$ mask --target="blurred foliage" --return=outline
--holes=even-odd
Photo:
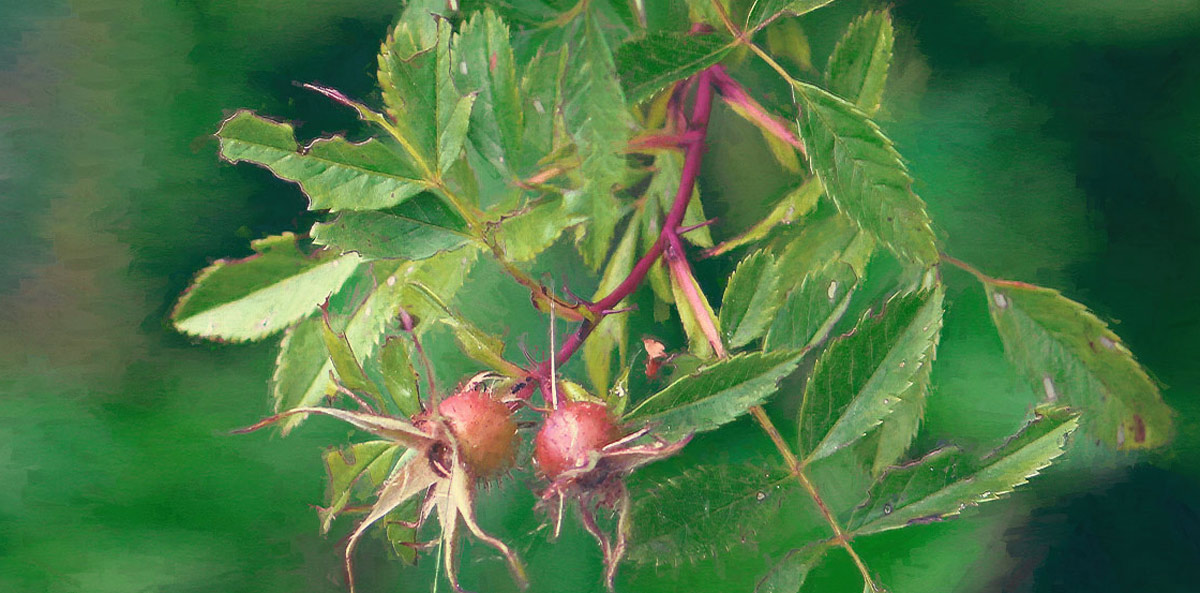
[[[294,82],[316,82],[362,97],[374,86],[373,57],[398,8],[385,0],[279,0],[140,2],[117,0],[50,0],[5,5],[0,25],[0,193],[0,243],[11,256],[0,270],[0,394],[0,591],[340,591],[341,565],[308,505],[322,501],[321,446],[349,441],[350,431],[326,421],[285,440],[227,435],[267,412],[264,390],[274,353],[271,345],[195,347],[162,321],[175,297],[213,254],[248,256],[248,241],[310,223],[301,194],[262,171],[218,163],[211,134],[230,106],[242,105],[295,121],[304,135],[339,129],[358,139],[360,123]],[[973,511],[974,519],[885,534],[859,544],[865,558],[909,554],[879,576],[895,590],[1054,591],[1192,590],[1200,578],[1196,562],[1200,480],[1196,297],[1200,281],[1191,262],[1200,261],[1197,139],[1200,135],[1200,15],[1183,0],[1144,6],[1112,1],[934,2],[899,4],[896,59],[880,118],[904,156],[948,248],[991,274],[1059,287],[1112,322],[1143,364],[1167,387],[1163,396],[1179,413],[1177,442],[1157,458],[1116,456],[1082,442],[1036,486],[999,505]],[[949,272],[945,325],[919,448],[931,448],[952,432],[977,445],[1016,431],[1035,397],[1004,360],[1002,343],[991,330],[982,288]],[[711,133],[722,138],[701,183],[713,191],[712,215],[743,228],[766,213],[766,205],[742,203],[743,197],[783,192],[783,181],[745,164],[772,162],[754,127],[719,109]],[[586,534],[571,530],[552,548],[541,533],[516,538],[526,560],[567,592],[594,589],[600,556]],[[653,591],[655,573],[701,582],[718,577],[739,584],[764,569],[761,551],[747,547],[725,554],[713,571],[663,565],[632,577],[633,588]],[[870,3],[843,0],[804,18],[814,64],[822,64],[845,26]],[[545,350],[544,318],[534,311],[496,311],[484,306],[472,313],[482,327]],[[357,557],[363,590],[398,590],[402,569],[381,546],[364,546]],[[485,524],[510,530],[527,523],[498,510],[532,503],[523,487],[498,488],[480,511]],[[847,571],[836,562],[808,576],[815,590],[845,590]],[[480,266],[471,281],[516,299],[522,292],[496,270]],[[503,563],[485,555],[467,586],[508,580]],[[689,456],[721,455],[737,431],[698,441]],[[545,270],[587,294],[588,281],[550,263]],[[700,262],[701,279],[728,276],[722,263]],[[431,344],[432,356],[454,349],[449,329]],[[684,465],[647,468],[647,481]],[[469,369],[439,369],[443,385]]]

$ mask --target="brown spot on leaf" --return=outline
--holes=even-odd
[[[494,52],[490,55],[489,64],[489,72],[494,72],[496,68],[498,59],[498,55]]]
[[[1146,428],[1143,420],[1139,415],[1135,414],[1133,417],[1133,431],[1134,441],[1137,443],[1144,443],[1146,439]]]
[[[914,518],[907,521],[906,525],[914,525],[935,523],[943,520],[943,517],[939,514],[925,516]]]

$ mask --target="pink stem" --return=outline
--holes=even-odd
[[[722,359],[728,356],[719,333],[709,312],[706,300],[699,292],[689,263],[684,254],[682,242],[677,235],[672,235],[670,243],[665,256],[671,273],[684,295],[686,302],[691,309],[702,331],[717,357]]]
[[[679,242],[679,228],[695,188],[695,183],[701,168],[702,156],[706,149],[706,136],[713,103],[713,71],[720,66],[715,66],[701,72],[696,79],[697,90],[692,115],[684,135],[695,134],[687,148],[679,186],[671,208],[667,214],[659,236],[643,257],[636,262],[629,275],[606,296],[586,306],[593,315],[593,319],[583,321],[577,329],[562,345],[556,354],[556,363],[560,366],[576,353],[599,322],[612,311],[625,298],[635,291],[672,241]],[[542,361],[531,373],[544,385],[549,382],[550,361]]]
[[[804,144],[791,129],[791,125],[767,112],[765,108],[747,93],[744,87],[726,73],[722,66],[717,65],[712,67],[713,80],[725,101],[740,108],[763,129],[797,149],[802,155],[806,155]]]

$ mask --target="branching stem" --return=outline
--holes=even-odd
[[[691,309],[718,359],[728,356],[704,297],[699,293],[680,237],[681,223],[694,191],[696,179],[700,171],[714,95],[714,70],[717,66],[702,71],[695,78],[696,96],[691,117],[680,137],[687,138],[685,159],[678,189],[659,236],[622,282],[604,297],[585,306],[590,314],[563,343],[553,358],[555,365],[560,367],[575,354],[603,318],[613,313],[619,303],[635,291],[658,260],[665,255],[672,272],[683,291],[686,304]],[[804,470],[803,466],[760,405],[750,408],[751,414],[776,446],[788,467],[815,503],[835,534],[833,541],[842,546],[854,561],[871,591],[880,591],[863,560],[853,548],[837,520]],[[552,380],[551,359],[536,365],[529,373],[543,386],[543,394]],[[760,52],[750,41],[742,37],[722,10],[723,21],[743,43]],[[786,78],[791,79],[781,68],[777,68]]]
[[[555,355],[557,364],[561,366],[575,354],[600,321],[616,309],[618,304],[637,289],[672,241],[678,242],[680,227],[694,191],[696,179],[700,171],[714,95],[711,73],[707,70],[697,75],[696,96],[692,114],[685,134],[690,134],[679,186],[671,207],[666,216],[659,236],[654,243],[636,263],[626,278],[607,295],[586,306],[591,318],[583,320],[574,332],[563,343]],[[544,385],[548,385],[550,365],[548,360],[539,364],[530,373]]]

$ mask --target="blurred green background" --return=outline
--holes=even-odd
[[[275,345],[196,345],[169,330],[164,317],[193,274],[215,257],[245,255],[249,239],[301,227],[311,220],[299,191],[258,169],[218,163],[212,131],[237,106],[296,121],[301,135],[358,128],[350,115],[293,84],[312,81],[368,98],[374,85],[374,55],[398,9],[397,0],[4,0],[0,14],[0,250],[0,460],[0,591],[67,593],[343,591],[338,534],[322,537],[312,508],[323,499],[322,447],[348,440],[349,432],[331,423],[313,423],[287,439],[227,434],[264,416]],[[1116,0],[897,1],[897,55],[881,121],[908,160],[948,251],[994,275],[1057,287],[1106,318],[1163,386],[1165,399],[1178,411],[1178,438],[1170,450],[1136,458],[1105,453],[1079,438],[1068,459],[1006,502],[987,505],[961,520],[883,535],[859,543],[864,556],[895,591],[1195,591],[1200,585],[1200,405],[1200,347],[1200,9],[1192,0],[1133,3]],[[930,448],[951,434],[982,444],[1014,430],[1036,399],[1006,365],[979,289],[966,275],[948,270],[949,308],[922,445]],[[752,131],[722,110],[714,120],[714,145],[703,185],[713,196],[712,212],[737,223],[738,213],[761,208],[765,181],[755,180],[744,151],[761,150]],[[537,574],[554,574],[553,591],[594,590],[600,563],[592,542],[573,530],[559,546],[530,543],[524,548]],[[413,571],[388,560],[378,541],[367,541],[358,556],[363,591],[427,590],[432,561]],[[849,20],[869,3],[844,0],[803,19],[818,67]],[[474,554],[468,586],[509,588],[501,564],[486,554]],[[626,569],[630,590],[665,590],[660,579],[693,569]],[[831,569],[812,590],[857,590]],[[502,488],[489,506],[498,509],[516,495]],[[705,264],[699,268],[714,282],[723,268]],[[499,279],[476,278],[516,295]]]

